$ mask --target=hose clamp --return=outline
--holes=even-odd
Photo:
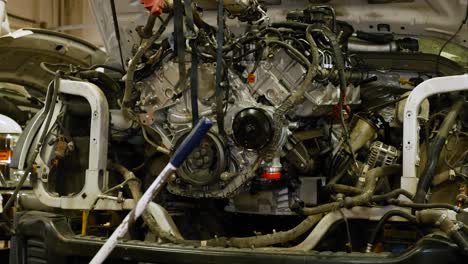
[[[458,221],[456,222],[455,222],[453,226],[448,230],[450,234],[457,231],[462,229],[464,224]]]
[[[441,223],[445,221],[448,216],[447,214],[443,213],[435,223],[435,224],[439,226]]]

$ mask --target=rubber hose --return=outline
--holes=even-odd
[[[380,220],[379,221],[376,227],[372,233],[371,237],[369,241],[368,247],[371,247],[376,241],[378,235],[383,226],[388,220],[389,219],[394,216],[399,216],[406,219],[410,222],[413,223],[417,223],[416,218],[416,217],[406,212],[399,210],[391,210],[384,214]]]
[[[455,230],[457,231],[453,231],[450,235],[452,238],[463,252],[464,252],[465,255],[468,255],[468,239],[466,235],[460,230]]]
[[[462,252],[466,255],[468,254],[468,241],[466,235],[462,231],[464,227],[448,217],[446,212],[439,210],[428,209],[430,210],[424,210],[420,211],[417,215],[417,221],[424,224],[431,224],[439,227],[439,229],[445,233],[454,240],[454,241],[458,246]]]
[[[130,190],[133,200],[138,201],[142,197],[142,193],[140,189],[140,184],[135,181],[131,181],[130,179],[137,178],[134,174],[122,165],[115,163],[109,163],[108,165],[109,169],[113,170],[117,172],[122,175],[125,180],[129,180],[128,184],[127,184]],[[145,223],[153,234],[157,237],[160,237],[161,233],[161,230],[155,219],[153,217],[146,209],[142,214],[142,218]]]
[[[77,76],[81,78],[90,80],[90,82],[94,83],[99,86],[102,84],[101,90],[103,91],[108,101],[110,109],[117,109],[118,106],[117,101],[117,95],[120,90],[119,84],[106,74],[102,72],[90,70],[91,71],[86,71],[80,72]],[[97,84],[95,81],[93,80],[97,80]],[[108,89],[110,90],[103,90]]]
[[[396,199],[391,199],[387,201],[391,204],[396,205],[403,207],[406,207],[411,208],[415,210],[438,209],[446,209],[451,210],[456,212],[460,212],[461,209],[455,205],[442,203],[413,203]]]
[[[343,207],[350,208],[356,206],[363,205],[370,202],[372,199],[376,184],[378,178],[383,177],[389,176],[401,171],[401,166],[397,165],[392,165],[390,166],[374,168],[368,171],[366,175],[366,183],[361,194],[353,197],[345,197],[344,201],[338,202],[334,202],[313,207],[309,208],[306,207],[302,209],[302,213],[306,215],[312,215],[314,214],[328,212],[338,208]]]
[[[406,197],[411,200],[413,199],[413,195],[408,191],[404,189],[396,189],[384,194],[378,195],[374,195],[371,200],[373,201],[371,202],[379,202],[386,201],[393,198],[397,198],[398,196],[402,195]]]
[[[341,184],[329,184],[325,186],[325,189],[332,192],[339,193],[355,195],[361,194],[363,190],[359,188],[347,185]]]
[[[414,201],[417,203],[421,203],[425,202],[427,193],[429,189],[436,171],[437,166],[441,151],[444,145],[448,135],[454,124],[458,115],[463,107],[464,103],[464,99],[459,99],[453,106],[450,111],[446,116],[436,136],[433,140],[429,148],[429,152],[427,156],[428,163],[425,167],[423,172],[419,178],[417,189]]]

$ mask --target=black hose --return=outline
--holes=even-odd
[[[316,8],[322,8],[330,10],[330,11],[332,15],[332,31],[337,34],[337,22],[335,9],[332,6],[328,5],[320,5],[318,6],[313,6]]]
[[[386,201],[390,199],[398,198],[398,196],[402,195],[406,197],[411,200],[413,199],[413,195],[411,193],[404,189],[396,189],[387,193],[379,195],[374,195],[371,200],[373,202],[379,202]]]
[[[339,158],[339,154],[335,155],[330,166],[329,173],[330,180],[329,180],[328,184],[334,184],[339,182],[347,172],[348,168],[352,161],[351,160],[349,156],[347,154],[345,157],[342,161],[337,164],[335,164],[336,162],[335,161]],[[338,170],[338,171],[335,175],[336,170]]]
[[[119,84],[105,73],[97,71],[91,70],[86,71],[78,72],[77,77],[84,79],[90,80],[90,82],[95,83],[99,86],[104,93],[108,101],[110,109],[118,109],[117,99],[118,100],[117,96],[121,90]],[[105,89],[110,89],[108,90],[102,90]],[[97,83],[94,81],[97,80]],[[102,88],[101,86],[102,83]]]
[[[456,221],[447,216],[447,213],[442,210],[422,210],[416,215],[418,223],[435,225],[442,231],[451,237],[465,255],[468,255],[468,241],[467,237],[463,232],[464,224]]]
[[[363,189],[362,193],[356,196],[352,197],[346,197],[343,201],[324,204],[314,207],[308,207],[302,208],[302,213],[306,215],[311,215],[328,212],[336,209],[342,207],[350,208],[352,207],[366,204],[372,201],[373,193],[375,189],[378,178],[385,177],[392,175],[401,171],[401,166],[397,165],[390,165],[392,166],[380,167],[374,168],[368,171],[366,175],[366,184]]]
[[[415,210],[436,209],[446,209],[451,210],[456,212],[460,212],[461,210],[460,208],[456,206],[451,204],[439,203],[415,203],[404,201],[403,201],[396,199],[391,199],[387,201],[391,204],[396,205],[397,205],[401,207],[406,207],[411,208]]]
[[[463,107],[464,103],[464,99],[458,99],[455,103],[448,114],[446,116],[437,134],[431,143],[430,147],[428,149],[429,151],[427,155],[427,164],[425,167],[423,172],[419,178],[417,189],[414,201],[417,203],[421,203],[425,202],[427,193],[429,189],[436,171],[437,166],[441,151],[444,145],[448,135],[454,124],[459,113]]]
[[[384,214],[378,223],[371,235],[371,237],[368,244],[368,248],[372,247],[376,241],[378,235],[383,226],[391,217],[395,216],[399,216],[406,219],[407,220],[412,223],[417,223],[416,218],[416,217],[406,212],[399,210],[391,210]]]
[[[468,239],[466,235],[460,230],[454,230],[450,235],[451,237],[462,251],[465,255],[468,254]]]

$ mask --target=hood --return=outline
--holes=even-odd
[[[330,4],[336,9],[337,19],[350,23],[356,30],[375,33],[392,33],[403,36],[424,37],[431,37],[445,40],[450,38],[457,29],[464,18],[468,0],[340,0],[267,0],[261,1],[267,5],[267,12],[271,22],[285,20],[287,12],[297,9],[303,9],[313,2],[319,4]],[[122,52],[125,60],[130,57],[132,48],[140,40],[135,31],[136,26],[145,24],[148,14],[139,0],[131,0],[127,1],[115,1],[121,39]],[[90,1],[100,31],[107,50],[111,55],[113,63],[120,63],[119,53],[110,4],[108,0],[94,0]],[[215,11],[216,1],[208,0],[198,0],[198,5],[204,8],[203,19],[211,25],[216,25],[216,15]],[[468,48],[468,26],[466,25],[452,41],[462,47]],[[234,19],[228,19],[227,24],[233,30],[244,27],[246,23],[240,23]]]
[[[0,63],[0,82],[12,83],[24,86],[31,94],[43,93],[46,89],[52,78],[52,76],[41,69],[39,65],[41,62],[58,63],[69,63],[88,67],[94,64],[100,64],[104,62],[106,58],[106,54],[95,46],[87,42],[66,34],[40,29],[22,29],[0,37],[0,60],[7,63]]]

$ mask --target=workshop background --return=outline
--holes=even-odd
[[[75,0],[11,0],[7,2],[7,11],[11,29],[13,31],[22,28],[32,27],[37,28],[41,28],[53,30],[77,36],[90,42],[98,46],[102,46],[102,41],[97,29],[93,15],[91,11],[89,1]]]

